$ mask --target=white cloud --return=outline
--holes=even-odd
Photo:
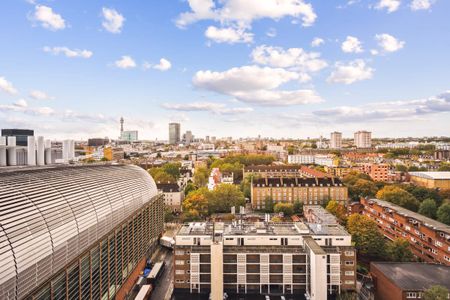
[[[46,93],[42,91],[38,90],[34,90],[30,92],[30,97],[37,100],[50,100],[54,98],[52,97],[51,97]]]
[[[376,9],[380,10],[387,9],[388,13],[391,13],[397,10],[398,10],[399,6],[400,6],[401,2],[400,0],[380,0],[375,7]]]
[[[343,52],[348,53],[359,53],[363,52],[362,44],[359,40],[358,38],[351,36],[347,36],[345,41],[342,43],[341,48]]]
[[[227,43],[231,44],[238,43],[249,43],[253,42],[253,34],[248,32],[241,28],[234,28],[230,27],[226,28],[218,28],[214,26],[209,26],[205,32],[205,36],[210,39],[217,43]]]
[[[271,38],[273,38],[277,36],[277,30],[274,28],[269,28],[269,29],[266,33],[267,36]]]
[[[373,56],[374,54],[374,56],[379,54],[379,51],[375,49],[371,49],[370,52]]]
[[[426,10],[430,9],[431,5],[432,5],[432,1],[430,0],[413,0],[410,5],[411,10],[415,11],[420,10]]]
[[[243,66],[233,68],[223,72],[203,71],[198,71],[193,78],[193,84],[197,87],[234,97],[238,100],[243,102],[269,106],[279,106],[315,103],[322,101],[318,95],[313,90],[295,90],[291,91],[277,90],[281,85],[294,80],[300,80],[300,74],[280,68],[274,68],[254,66]]]
[[[316,37],[316,39],[315,37],[311,43],[311,46],[314,47],[318,47],[323,44],[324,44],[325,41],[321,38]]]
[[[120,33],[122,29],[125,19],[121,14],[114,9],[102,7],[102,14],[104,19],[102,23],[102,26],[108,31],[112,33]]]
[[[193,103],[173,104],[166,103],[162,105],[165,109],[180,111],[200,111],[211,112],[215,114],[222,114],[226,115],[237,114],[245,113],[253,111],[253,108],[249,107],[239,107],[229,108],[225,106],[226,105],[221,103],[207,102],[191,102]]]
[[[339,122],[357,122],[378,121],[383,122],[395,120],[406,120],[410,121],[413,117],[418,117],[430,114],[445,113],[450,112],[450,90],[439,95],[423,99],[415,100],[380,102],[371,103],[355,107],[344,106],[321,110],[313,112],[315,116]]]
[[[375,37],[376,41],[377,39],[378,44],[382,49],[385,52],[395,52],[403,48],[405,44],[405,42],[404,41],[400,41],[393,36],[385,33],[383,34],[377,34]]]
[[[158,65],[153,66],[153,68],[161,71],[165,71],[169,70],[172,66],[171,62],[168,60],[164,58],[161,58]]]
[[[294,48],[284,49],[280,47],[275,47],[263,45],[257,47],[252,51],[251,55],[253,62],[263,65],[280,68],[287,68],[292,71],[296,71],[300,73],[299,81],[304,82],[312,78],[308,74],[320,71],[328,65],[325,60],[320,59],[320,53],[314,52],[308,52],[301,48]]]
[[[66,47],[49,47],[47,46],[43,48],[44,52],[50,53],[54,55],[57,55],[62,54],[70,58],[78,58],[76,57],[83,58],[88,58],[92,57],[93,53],[92,51],[86,50],[74,49],[70,49]]]
[[[20,99],[14,103],[15,106],[23,108],[28,107],[28,105],[27,101],[23,99]]]
[[[252,22],[257,19],[268,18],[276,20],[289,16],[297,20],[301,19],[303,26],[311,26],[315,21],[317,17],[313,9],[312,5],[301,0],[267,0],[263,1],[257,0],[222,0],[218,1],[210,0],[188,0],[191,11],[180,14],[176,22],[177,26],[184,27],[195,22],[202,20],[214,20],[222,23],[239,25],[239,27],[250,27]]]
[[[335,69],[327,79],[328,82],[337,83],[351,84],[355,82],[370,79],[373,75],[374,69],[367,66],[365,62],[361,59],[356,59],[346,64],[338,61],[335,65]]]
[[[47,6],[42,5],[38,5],[36,6],[35,7],[35,11],[32,18],[30,19],[40,22],[41,26],[47,29],[54,30],[61,30],[65,28],[66,26],[65,20],[62,17],[62,16],[54,12],[53,9]]]
[[[136,62],[130,56],[124,55],[126,56],[122,56],[120,60],[115,61],[115,66],[122,69],[126,69],[135,68],[136,66]]]
[[[17,94],[18,92],[11,82],[10,82],[4,77],[0,77],[0,89],[12,95]]]

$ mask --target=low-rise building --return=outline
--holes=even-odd
[[[222,223],[191,223],[183,225],[175,238],[176,244],[174,251],[174,288],[189,293],[210,293],[221,298],[224,292],[231,294],[269,294],[273,293],[306,295],[313,300],[326,299],[328,295],[356,289],[356,253],[351,241],[351,236],[338,224],[308,224],[300,222],[287,223],[255,222],[248,223],[244,222]]]
[[[273,178],[286,177],[305,177],[309,178],[314,177],[320,177],[318,178],[329,177],[326,173],[321,172],[303,165],[259,165],[255,166],[247,166],[243,168],[243,179],[250,175],[256,175],[260,177],[269,177]]]
[[[361,172],[368,175],[375,181],[384,181],[384,182],[388,181],[390,177],[389,174],[390,169],[388,164],[380,163],[382,164],[372,163],[368,163],[360,166]]]
[[[450,226],[429,218],[386,201],[375,199],[366,199],[362,198],[361,203],[363,206],[362,214],[366,215],[377,222],[379,228],[386,238],[392,240],[399,238],[403,238],[409,242],[413,254],[423,261],[444,264],[450,266]]]
[[[255,209],[264,209],[266,200],[270,198],[274,203],[283,202],[293,203],[297,201],[306,204],[321,204],[330,199],[343,202],[347,201],[348,197],[348,188],[342,183],[340,179],[332,177],[328,178],[299,178],[256,178],[252,180],[251,195],[252,207]]]
[[[428,188],[450,189],[450,171],[437,171],[435,172],[409,172],[410,180],[411,183]]]
[[[184,198],[184,192],[177,183],[162,183],[158,182],[157,184],[157,188],[164,196],[164,203],[166,207],[170,209],[174,212],[178,212],[182,211],[182,205]]]
[[[440,285],[450,289],[450,267],[436,264],[416,263],[380,262],[372,262],[370,265],[370,272],[374,285],[374,292],[375,300],[381,300],[386,299],[393,300],[416,299],[422,299],[424,291],[435,285]]]

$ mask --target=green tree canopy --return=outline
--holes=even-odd
[[[425,290],[422,296],[422,300],[447,300],[448,298],[449,291],[446,287],[439,285],[434,285]]]
[[[414,211],[418,210],[420,204],[418,200],[411,194],[399,187],[393,185],[389,186],[385,186],[384,188],[377,192],[376,197],[383,200],[396,204],[410,210]]]
[[[419,210],[418,212],[423,215],[427,217],[435,219],[437,214],[437,207],[436,202],[432,199],[425,199],[420,205]]]
[[[180,172],[181,164],[179,163],[167,163],[162,166],[163,171],[171,176],[176,179],[178,179],[180,176]]]
[[[444,203],[438,208],[437,213],[437,219],[438,221],[448,225],[450,225],[450,203]]]
[[[409,243],[406,239],[398,238],[393,241],[388,243],[387,246],[387,254],[389,258],[391,261],[400,262],[409,262],[414,261],[414,256],[412,252],[411,251]]]
[[[294,202],[293,207],[294,213],[298,214],[302,214],[303,212],[303,206],[302,202],[301,202],[297,200],[295,201]]]
[[[398,164],[395,166],[396,170],[396,171],[405,172],[406,172],[408,168],[407,167],[407,166],[399,164]]]
[[[209,176],[209,172],[207,168],[201,167],[195,169],[193,178],[194,182],[197,187],[203,187],[207,184]]]
[[[347,219],[346,215],[346,211],[345,206],[341,204],[334,200],[330,200],[327,205],[326,208],[329,212],[338,218],[341,222],[341,223],[345,223]]]
[[[245,199],[244,195],[238,186],[234,185],[226,184],[221,184],[216,186],[214,190],[207,193],[208,204],[209,208],[208,209],[210,214],[215,213],[221,213],[230,212],[231,207],[234,206],[237,208],[245,205]]]
[[[353,242],[355,243],[355,247],[359,253],[373,257],[382,258],[385,254],[385,240],[383,236],[379,231],[376,222],[364,215],[357,214],[353,214],[348,217],[347,224],[347,228],[352,237]]]
[[[293,208],[293,204],[289,203],[286,203],[280,202],[274,205],[274,212],[277,213],[283,212],[284,216],[291,216],[294,212]]]

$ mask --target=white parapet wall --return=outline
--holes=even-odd
[[[36,150],[35,137],[33,136],[28,136],[27,139],[27,164],[30,166],[35,166],[36,164]]]
[[[37,165],[40,166],[44,166],[45,164],[45,151],[44,138],[43,136],[39,136],[37,139]]]
[[[7,166],[6,143],[6,137],[4,136],[0,136],[0,167]]]
[[[9,136],[8,139],[8,165],[12,166],[16,166],[17,164],[17,155],[16,150],[17,152],[16,141],[16,137],[14,136]]]
[[[211,253],[211,295],[210,300],[223,300],[224,291],[223,284],[223,244],[220,240],[220,242],[213,242],[210,249]]]

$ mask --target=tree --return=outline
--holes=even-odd
[[[202,187],[206,185],[208,181],[209,173],[207,168],[199,167],[200,168],[196,168],[194,173],[193,180],[197,187]]]
[[[376,257],[380,258],[384,256],[385,242],[383,235],[379,231],[376,223],[368,217],[364,215],[357,214],[353,214],[348,217],[347,226],[348,232],[352,235],[352,239],[358,252],[364,255],[368,255],[372,257]]]
[[[445,287],[440,285],[432,285],[434,286],[430,286],[427,290],[425,290],[422,296],[422,300],[444,300],[448,299],[449,290]]]
[[[402,238],[398,238],[393,241],[388,243],[386,252],[389,257],[390,261],[401,262],[409,262],[414,261],[414,256],[412,252],[411,251],[410,246],[408,241]]]
[[[445,203],[441,205],[437,211],[437,219],[438,221],[448,225],[450,225],[450,203]]]
[[[438,169],[438,171],[450,171],[450,163],[442,163]]]
[[[168,174],[174,178],[177,179],[180,177],[180,172],[181,164],[179,163],[167,163],[162,167],[164,172]]]
[[[407,171],[407,167],[404,165],[398,164],[395,166],[396,170],[396,171],[405,172]]]
[[[164,183],[171,182],[176,182],[176,178],[167,173],[161,168],[152,168],[148,170],[148,171],[153,178],[156,182],[166,182]]]
[[[303,206],[302,202],[301,202],[298,200],[296,200],[293,205],[293,207],[294,213],[298,214],[302,214],[303,212]]]
[[[389,186],[385,186],[384,188],[377,192],[376,197],[383,200],[396,204],[410,210],[414,211],[418,210],[420,204],[418,200],[411,194],[399,187],[393,185]]]
[[[437,207],[436,202],[432,199],[425,199],[420,205],[419,210],[418,212],[423,215],[434,219],[436,218],[437,211]]]
[[[264,202],[264,212],[269,213],[273,213],[274,211],[274,203],[273,199],[269,196],[266,196]]]
[[[191,182],[187,183],[187,184],[184,190],[185,196],[188,196],[190,192],[196,190],[196,186],[192,183]]]
[[[226,184],[220,184],[212,191],[207,194],[208,204],[208,209],[209,213],[219,213],[230,212],[232,206],[235,206],[237,208],[245,205],[245,199],[244,195],[238,186],[234,185]]]
[[[352,187],[352,193],[364,197],[371,197],[375,196],[378,190],[377,186],[376,185],[373,181],[371,181],[364,179],[358,179]]]
[[[208,200],[206,195],[208,191],[206,188],[203,188],[190,192],[188,196],[184,199],[183,204],[183,210],[187,212],[189,212],[189,214],[194,215],[201,217],[202,216],[206,216],[208,213]]]
[[[283,213],[285,217],[286,216],[291,216],[294,212],[293,208],[293,204],[289,203],[286,203],[280,202],[274,205],[274,212],[277,213]]]
[[[172,222],[174,220],[174,216],[172,212],[169,208],[165,208],[164,215],[164,222]]]
[[[327,210],[332,214],[336,216],[342,223],[345,223],[347,219],[346,215],[346,211],[345,206],[341,204],[334,200],[330,200],[332,201],[329,201],[326,207],[326,211]]]
[[[432,189],[424,187],[413,185],[401,185],[400,187],[405,190],[411,194],[418,200],[421,202],[427,199],[432,199],[437,203],[435,204],[440,205],[442,202],[442,197],[439,192],[435,189]]]

